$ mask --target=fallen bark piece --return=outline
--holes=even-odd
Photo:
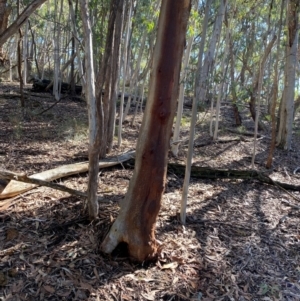
[[[84,162],[82,163],[77,163],[63,166],[36,174],[30,176],[27,178],[32,179],[39,180],[48,182],[75,174],[87,172],[88,170],[88,162]],[[0,199],[4,199],[12,197],[30,190],[38,186],[37,184],[29,183],[23,183],[15,180],[11,180],[5,188],[0,195]],[[128,160],[134,157],[135,151],[131,151],[118,156],[104,159],[99,162],[99,168],[105,168],[113,166],[119,164]],[[5,177],[1,177],[1,172],[0,174],[0,178],[5,179]]]

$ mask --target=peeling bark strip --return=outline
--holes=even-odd
[[[128,244],[129,253],[132,258],[139,261],[156,258],[157,252],[157,244],[155,238],[155,223],[160,208],[162,196],[164,189],[167,166],[167,153],[178,93],[180,68],[186,30],[191,4],[190,0],[175,1],[171,0],[162,1],[158,27],[157,40],[154,52],[154,58],[149,87],[149,92],[146,109],[137,145],[135,170],[129,185],[128,191],[121,205],[120,213],[107,236],[101,246],[102,251],[109,253],[122,241]]]

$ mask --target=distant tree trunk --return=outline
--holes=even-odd
[[[37,49],[35,39],[34,32],[31,26],[31,24],[28,20],[29,23],[31,35],[32,41],[33,51],[32,58],[34,58],[36,68],[37,72],[39,78],[41,78],[41,74],[37,58]]]
[[[238,109],[237,102],[238,104],[238,99],[236,91],[235,79],[234,74],[234,62],[233,43],[231,33],[229,35],[230,44],[229,48],[230,58],[230,86],[232,101],[232,105],[235,121],[235,125],[237,126],[241,126],[242,124],[242,120]]]
[[[181,120],[183,111],[184,97],[185,86],[185,82],[190,55],[193,43],[194,37],[193,35],[189,38],[187,47],[185,51],[183,63],[183,68],[180,83],[179,96],[177,110],[176,120],[173,137],[172,140],[171,148],[172,154],[176,157],[177,157],[179,148],[179,139]]]
[[[97,81],[97,100],[102,103],[103,111],[102,120],[100,124],[101,128],[101,144],[99,150],[99,157],[104,159],[109,149],[109,140],[112,144],[112,137],[108,138],[108,133],[113,134],[112,130],[108,128],[112,126],[112,122],[114,122],[116,99],[116,84],[118,73],[119,59],[119,54],[121,30],[122,26],[121,26],[123,6],[123,0],[111,0],[110,14],[108,22],[105,51]],[[101,86],[105,87],[103,96]],[[113,120],[109,121],[111,117]],[[112,97],[114,93],[114,98]]]
[[[145,46],[147,34],[146,30],[143,34],[141,45],[139,49],[137,62],[136,65],[135,69],[132,76],[130,80],[130,89],[129,93],[131,93],[130,97],[128,97],[128,98],[124,113],[123,119],[124,121],[129,112],[131,104],[131,94],[136,95],[136,84],[140,70],[140,67],[141,61]],[[134,88],[135,92],[133,94],[132,91]],[[135,100],[135,95],[133,98],[134,102]]]
[[[120,51],[121,37],[124,15],[124,1],[122,0],[117,8],[117,11],[114,31],[113,46],[111,64],[112,68],[111,69],[111,76],[110,95],[111,95],[109,111],[109,116],[107,126],[107,153],[111,152],[113,144],[113,138],[115,134],[116,109],[117,100],[118,96],[119,76],[120,70]]]
[[[216,139],[217,141],[218,136],[219,120],[220,110],[221,102],[221,98],[223,95],[224,88],[224,84],[226,80],[226,74],[225,63],[228,58],[229,40],[229,25],[228,25],[226,30],[225,47],[222,60],[220,69],[221,77],[221,81],[219,85],[219,89],[216,106],[216,116],[215,127],[213,137],[214,142]],[[225,23],[229,23],[227,19]]]
[[[273,159],[273,155],[276,144],[276,105],[278,94],[278,84],[279,80],[278,71],[279,60],[280,46],[280,40],[282,28],[282,23],[284,7],[284,0],[281,0],[281,6],[280,17],[278,27],[279,27],[278,32],[277,48],[276,59],[274,69],[274,73],[273,86],[271,96],[271,114],[272,130],[270,147],[268,156],[266,164],[266,168],[271,168]]]
[[[263,74],[264,72],[262,68],[263,67],[260,63],[259,71],[258,82],[257,97],[256,95],[257,101],[257,108],[255,118],[254,138],[253,153],[251,163],[252,169],[254,169],[254,166],[256,153],[257,139],[259,122],[260,112],[260,106],[261,100],[260,102],[261,97],[262,83]]]
[[[128,63],[127,60],[127,56],[129,41],[130,29],[131,19],[132,5],[132,1],[130,0],[129,3],[129,11],[127,21],[126,31],[125,35],[125,39],[123,47],[123,77],[122,88],[120,106],[119,118],[118,131],[118,147],[120,147],[122,143],[122,125],[124,117],[124,99],[126,82],[127,70]]]
[[[25,86],[27,84],[28,68],[28,36],[29,24],[27,20],[25,27],[25,30],[23,40],[23,75],[23,82]]]
[[[287,7],[287,22],[288,36],[286,50],[286,58],[285,85],[281,102],[281,106],[279,124],[279,129],[277,139],[277,145],[282,148],[286,150],[290,150],[291,146],[292,136],[293,116],[294,110],[295,86],[295,78],[297,62],[297,55],[299,34],[299,9],[300,5],[299,0],[288,0]]]
[[[54,63],[54,67],[53,88],[53,94],[56,100],[60,99],[61,86],[62,80],[60,69],[60,60],[61,62],[60,53],[60,33],[61,35],[60,22],[62,13],[63,5],[63,0],[61,0],[60,4],[60,8],[58,11],[58,6],[59,4],[57,0],[55,2],[55,17],[57,18],[55,21],[54,32],[53,45],[54,53],[53,51],[54,58],[53,56]]]
[[[141,262],[148,259],[156,258],[158,248],[155,238],[155,223],[160,208],[161,200],[164,189],[167,165],[167,155],[172,125],[177,102],[180,68],[189,13],[192,1],[188,0],[175,1],[171,0],[166,0],[162,2],[153,64],[146,110],[143,120],[138,140],[134,173],[130,182],[127,194],[121,204],[120,212],[111,229],[101,246],[102,251],[109,253],[121,242],[127,243],[130,256]]]
[[[202,26],[202,31],[201,40],[199,48],[197,68],[196,74],[195,85],[195,89],[193,101],[192,116],[190,126],[190,130],[188,150],[183,188],[181,201],[180,218],[182,224],[185,224],[186,220],[186,212],[188,192],[191,170],[191,166],[192,162],[194,141],[196,120],[197,120],[197,103],[201,93],[203,96],[203,87],[200,83],[205,79],[201,79],[203,72],[202,68],[203,68],[202,62],[207,31],[208,22],[212,0],[207,0],[206,4],[205,13]]]
[[[97,132],[99,128],[97,116],[97,111],[95,87],[95,80],[93,60],[93,54],[92,31],[90,22],[89,11],[87,0],[80,0],[81,12],[81,16],[83,24],[83,30],[85,38],[85,63],[87,72],[86,74],[87,78],[86,83],[86,98],[88,105],[89,129],[89,173],[88,190],[87,209],[89,217],[91,220],[96,218],[98,214],[98,202],[97,198],[99,163],[98,149],[99,147],[99,136]]]
[[[69,0],[69,11],[72,23],[72,29],[75,45],[77,55],[78,67],[80,79],[81,82],[83,87],[85,87],[86,83],[85,75],[84,73],[82,61],[80,54],[80,49],[79,45],[77,32],[76,27],[75,13],[74,10],[73,5],[71,0]],[[83,94],[85,93],[84,88],[82,92]]]
[[[198,85],[200,89],[200,91],[198,95],[199,99],[197,100],[200,104],[204,103],[206,97],[207,91],[207,86],[209,75],[213,62],[216,47],[218,40],[219,42],[220,34],[222,29],[222,25],[226,9],[227,4],[227,0],[221,0],[215,22],[213,31],[205,57],[203,65],[201,69],[201,74],[199,79],[196,83],[197,87]]]
[[[274,35],[272,39],[267,46],[265,50],[262,58],[260,62],[260,66],[261,66],[257,72],[257,73],[254,78],[252,90],[250,97],[249,106],[250,112],[253,120],[255,121],[256,117],[256,99],[258,95],[259,78],[260,74],[260,70],[264,70],[267,59],[276,40],[278,36]],[[263,129],[263,125],[259,120],[258,128],[261,130]]]
[[[22,63],[21,50],[21,46],[23,35],[20,27],[19,29],[19,39],[17,48],[18,64],[18,72],[20,84],[20,95],[21,95],[20,99],[21,103],[21,107],[24,108],[25,106],[24,95],[23,86],[22,69]],[[20,4],[19,0],[17,0],[17,13],[19,17],[19,10]]]

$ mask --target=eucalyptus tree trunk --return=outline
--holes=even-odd
[[[125,37],[123,49],[123,67],[122,65],[123,73],[123,77],[122,88],[120,106],[119,118],[118,131],[118,147],[120,147],[122,143],[122,127],[124,115],[124,100],[126,81],[127,71],[128,61],[127,63],[128,54],[127,56],[128,48],[130,31],[131,21],[132,5],[133,5],[131,0],[129,0],[129,10],[127,19],[127,23]]]
[[[179,148],[179,143],[180,145],[179,138],[181,121],[183,110],[184,98],[185,86],[185,82],[190,55],[194,38],[194,37],[195,36],[191,35],[188,40],[187,48],[186,48],[184,56],[183,65],[180,83],[179,94],[178,105],[177,110],[176,121],[175,125],[174,132],[171,144],[171,148],[172,154],[176,157],[177,157]]]
[[[110,93],[111,97],[109,109],[109,116],[107,126],[107,153],[111,152],[113,144],[113,140],[115,133],[116,109],[118,94],[119,81],[121,53],[120,50],[122,29],[123,25],[124,17],[124,0],[121,0],[117,8],[117,12],[116,17],[114,33],[113,46],[111,64],[112,68],[111,69],[111,78]]]
[[[193,152],[194,141],[196,120],[197,120],[197,108],[198,100],[201,94],[204,88],[201,84],[204,79],[200,77],[204,74],[202,68],[202,60],[203,56],[208,23],[209,13],[212,0],[207,0],[206,4],[205,13],[202,26],[202,31],[201,40],[199,48],[198,61],[195,83],[195,89],[193,101],[192,116],[190,126],[190,132],[188,150],[185,173],[181,203],[180,219],[182,224],[185,224],[186,220],[186,210],[188,193],[188,189],[190,180],[191,168]]]
[[[166,176],[169,141],[177,101],[181,61],[191,1],[187,0],[176,1],[172,0],[166,0],[162,2],[152,69],[147,104],[137,144],[135,167],[126,196],[122,202],[120,212],[101,246],[102,251],[109,253],[121,242],[127,243],[129,253],[132,258],[141,262],[156,258],[158,247],[155,237],[155,225],[161,202]]]
[[[140,67],[141,61],[145,46],[147,34],[146,30],[143,34],[141,45],[139,49],[137,62],[136,65],[135,69],[132,76],[130,80],[130,88],[132,89],[134,86],[136,90],[136,84],[140,70]],[[123,119],[124,121],[127,115],[128,115],[131,104],[131,95],[132,91],[130,89],[129,93],[130,93],[125,109]],[[136,92],[135,90],[135,94]]]
[[[119,53],[121,37],[123,6],[123,0],[111,0],[110,14],[108,22],[105,51],[100,70],[97,80],[97,98],[103,109],[102,119],[100,124],[101,130],[101,144],[99,150],[99,157],[104,158],[109,150],[109,143],[111,146],[114,132],[112,128],[115,119],[115,115],[117,80],[119,72],[117,69],[119,66]],[[106,88],[103,96],[103,94],[101,86]],[[111,136],[108,138],[109,132]]]
[[[297,56],[299,33],[299,10],[300,4],[298,0],[287,0],[287,22],[288,36],[286,48],[286,58],[285,81],[285,85],[281,102],[281,107],[279,123],[279,129],[277,139],[277,145],[282,148],[286,150],[291,150],[292,135],[293,119],[294,109],[295,87],[295,79],[297,60]]]
[[[217,14],[212,35],[206,53],[204,63],[203,62],[203,67],[201,67],[201,72],[200,77],[196,83],[197,86],[199,86],[198,103],[203,104],[204,103],[207,91],[207,87],[209,75],[213,62],[216,47],[218,40],[219,42],[220,34],[222,29],[222,25],[226,9],[227,4],[227,0],[221,0],[219,8]]]
[[[221,75],[221,81],[219,85],[219,89],[216,106],[216,114],[215,127],[213,136],[213,140],[217,140],[218,136],[219,119],[220,111],[221,97],[223,96],[224,86],[224,82],[226,81],[225,77],[226,75],[225,64],[227,59],[228,59],[229,39],[229,25],[228,25],[226,30],[225,47],[223,55],[223,59],[222,59],[220,71]]]
[[[278,27],[278,33],[277,48],[275,61],[274,70],[274,74],[272,91],[271,96],[271,116],[272,130],[270,147],[268,156],[266,164],[266,168],[271,168],[273,159],[273,155],[276,144],[276,104],[278,96],[278,84],[279,80],[278,71],[279,60],[280,50],[280,44],[281,38],[280,40],[282,29],[282,21],[283,17],[284,5],[285,1],[281,0],[281,4],[280,17]]]
[[[235,124],[236,126],[240,126],[242,125],[242,121],[241,116],[238,109],[237,102],[238,104],[238,99],[236,89],[234,73],[235,72],[234,65],[234,58],[233,45],[232,36],[230,32],[229,36],[230,44],[229,50],[230,56],[230,88],[232,100],[232,107],[235,119]],[[243,72],[240,73],[243,74]]]
[[[98,202],[97,198],[99,163],[98,149],[99,145],[99,137],[98,133],[99,126],[97,116],[97,111],[95,87],[95,81],[93,59],[93,53],[92,32],[89,13],[88,0],[80,0],[81,14],[81,18],[83,23],[83,27],[85,47],[85,63],[87,72],[86,73],[86,83],[85,94],[88,107],[89,129],[89,174],[88,189],[87,207],[88,215],[91,220],[96,218],[98,214]]]
[[[19,39],[17,48],[18,64],[18,72],[20,84],[20,92],[21,98],[20,96],[21,107],[24,108],[25,106],[24,94],[23,87],[22,69],[22,65],[21,48],[21,44],[23,36],[21,29],[20,27],[19,30]],[[17,0],[17,14],[19,18],[20,1],[18,0]]]
[[[29,25],[29,21],[27,21],[25,27],[25,31],[23,37],[23,82],[25,86],[27,83],[28,63],[27,58],[28,60],[28,37]]]
[[[254,165],[256,153],[257,142],[257,138],[259,122],[260,113],[261,95],[262,86],[263,74],[263,64],[261,63],[259,68],[258,85],[256,99],[257,97],[257,108],[255,118],[254,137],[253,153],[251,163],[252,170],[255,166]]]
[[[78,67],[80,79],[83,88],[82,92],[83,94],[85,93],[84,88],[86,85],[86,81],[84,72],[81,58],[80,53],[80,49],[78,40],[78,36],[76,26],[75,14],[72,2],[73,1],[69,0],[69,11],[72,25],[72,29],[75,45],[75,47],[77,55]]]
[[[275,42],[277,38],[275,34],[266,47],[264,53],[260,62],[260,67],[254,77],[252,88],[252,90],[249,103],[249,107],[251,115],[254,121],[256,120],[256,110],[255,112],[256,106],[256,101],[258,94],[259,78],[260,74],[260,70],[264,70],[267,59]],[[264,128],[263,124],[259,121],[259,129],[263,129]]]
[[[53,43],[54,53],[54,58],[53,56],[54,62],[54,66],[53,87],[53,94],[56,100],[60,100],[61,81],[62,82],[60,70],[60,50],[59,52],[60,46],[60,33],[61,35],[60,23],[62,14],[63,4],[63,0],[61,0],[60,5],[59,12],[58,9],[58,1],[56,0],[55,3],[55,14],[56,18],[58,15],[58,19],[55,20],[54,31]]]

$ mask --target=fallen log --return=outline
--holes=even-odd
[[[288,190],[300,191],[300,185],[294,185],[286,183],[276,181],[272,180],[269,176],[261,172],[254,170],[241,170],[219,169],[214,169],[207,167],[191,166],[191,177],[205,179],[244,179],[257,180],[263,183],[281,187]],[[168,163],[168,171],[171,171],[177,175],[184,176],[185,172],[185,165],[174,163]]]
[[[30,176],[27,178],[32,179],[39,180],[48,182],[65,177],[75,174],[87,172],[88,170],[88,162],[81,163],[77,163],[63,166],[36,174]],[[36,187],[42,183],[26,183],[17,181],[16,179],[10,181],[0,195],[0,199],[4,199],[12,197],[30,190]],[[119,164],[128,160],[134,156],[134,152],[131,151],[126,153],[119,156],[104,159],[99,162],[99,168],[105,168],[113,166]],[[7,179],[7,177],[2,177],[0,171],[0,178]]]
[[[34,79],[33,82],[32,87],[32,91],[35,92],[50,92],[51,86],[52,88],[53,81],[45,79],[42,80],[38,79]],[[71,91],[71,85],[68,83],[62,82],[61,85],[61,93],[70,93]],[[82,93],[82,86],[78,85],[75,85],[75,93],[79,95]]]
[[[5,180],[11,180],[0,195],[0,199],[10,198],[32,189],[38,186],[44,186],[68,192],[75,195],[86,197],[85,193],[65,187],[65,186],[48,182],[61,178],[69,176],[74,174],[83,173],[88,171],[88,162],[82,162],[63,166],[30,176],[29,177],[23,174],[18,174],[7,171],[0,170],[0,179]],[[300,185],[294,185],[273,180],[267,175],[255,170],[239,170],[219,169],[215,169],[207,167],[191,166],[191,177],[202,179],[244,179],[255,180],[278,187],[285,190],[300,191]],[[134,168],[134,160],[135,152],[131,151],[121,155],[99,161],[99,168],[106,168],[127,162],[126,166],[129,168]],[[168,163],[168,171],[180,176],[184,177],[185,170],[185,166],[177,163]]]

